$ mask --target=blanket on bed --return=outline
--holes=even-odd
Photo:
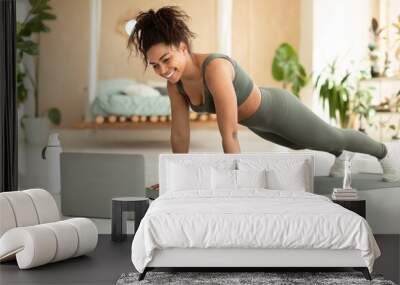
[[[334,203],[325,197],[306,192],[268,190],[264,189],[251,189],[236,191],[227,190],[218,192],[190,191],[171,192],[162,195],[151,204],[136,233],[132,245],[132,261],[137,270],[141,273],[151,260],[155,249],[174,248],[250,248],[337,249],[359,249],[367,267],[372,272],[374,260],[380,256],[380,252],[369,226],[365,219],[354,213]]]
[[[168,96],[161,96],[160,92],[153,87],[138,83],[132,80],[126,79],[115,79],[111,80],[104,80],[99,82],[96,91],[96,96],[91,105],[91,113],[95,116],[103,116],[114,115],[125,116],[138,115],[142,116],[161,115],[165,116],[170,115],[170,102]]]

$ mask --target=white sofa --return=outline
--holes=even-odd
[[[374,157],[364,154],[356,153],[352,160],[353,187],[358,190],[359,198],[366,200],[366,214],[367,220],[372,229],[374,234],[400,234],[400,223],[398,222],[400,217],[400,182],[390,183],[381,181],[382,169],[378,160]],[[340,187],[342,178],[337,178],[329,177],[329,171],[334,161],[334,156],[328,153],[316,151],[310,151],[314,154],[315,164],[315,176],[314,193],[330,196],[333,187]],[[400,141],[393,141],[386,144],[395,160],[395,164],[400,170]],[[324,184],[326,189],[320,189]]]
[[[58,209],[54,200],[50,193],[42,189],[30,189],[30,190],[7,192],[0,193],[0,262],[16,259],[20,269],[27,269],[77,256],[83,255],[95,249],[97,244],[98,234],[97,228],[91,220],[84,218],[76,218],[60,221],[60,217]]]

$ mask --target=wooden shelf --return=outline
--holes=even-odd
[[[400,76],[394,76],[390,77],[375,77],[366,79],[362,79],[361,82],[373,82],[390,81],[398,81],[400,80]]]
[[[125,130],[138,129],[167,129],[171,127],[171,122],[157,122],[153,123],[151,122],[136,122],[138,123],[129,122],[119,123],[121,122],[110,123],[104,122],[106,123],[99,124],[92,122],[87,123],[80,123],[71,127],[74,129],[115,129],[122,130],[127,129]],[[190,121],[190,127],[198,129],[218,129],[217,122],[215,121],[207,121],[203,122],[199,121]]]

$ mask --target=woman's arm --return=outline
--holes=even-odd
[[[167,84],[168,94],[170,99],[172,120],[171,125],[171,136],[170,138],[172,150],[173,153],[188,153],[189,151],[190,136],[189,117],[189,108],[188,104],[183,97],[178,91],[176,86],[168,82]]]
[[[232,83],[234,76],[234,70],[232,64],[228,61],[224,59],[215,59],[208,64],[205,73],[205,77],[206,83],[213,97],[217,115],[217,122],[221,134],[224,153],[240,153],[240,147],[237,135],[238,131],[238,120],[237,101],[234,87]]]

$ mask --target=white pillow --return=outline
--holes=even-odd
[[[230,169],[218,169],[213,167],[211,171],[211,178],[212,184],[211,188],[214,190],[222,189],[229,190],[236,190],[237,186],[236,177],[236,170]]]
[[[267,188],[267,172],[264,168],[263,170],[236,170],[237,182],[237,187],[240,188]]]
[[[311,170],[307,161],[290,159],[269,160],[257,159],[238,159],[238,168],[241,170],[247,170],[256,171],[264,168],[266,171],[267,188],[276,190],[305,191],[312,188],[310,184],[311,182],[309,178]]]
[[[212,168],[211,172],[212,190],[237,190],[241,188],[267,188],[267,178],[265,169],[260,171],[246,170],[242,170],[220,169]]]
[[[287,170],[277,168],[269,169],[267,172],[268,189],[275,190],[301,191],[305,192],[308,188],[308,178],[306,170],[307,166],[304,162],[302,163],[298,163],[291,165],[290,169],[285,169]]]
[[[126,88],[124,88],[123,92],[130,96],[159,96],[161,95],[159,91],[154,88],[144,84],[143,84],[138,83],[127,86]]]
[[[170,162],[168,166],[168,170],[167,187],[169,191],[180,191],[198,189],[211,189],[211,167],[203,166],[199,166],[179,164]]]

